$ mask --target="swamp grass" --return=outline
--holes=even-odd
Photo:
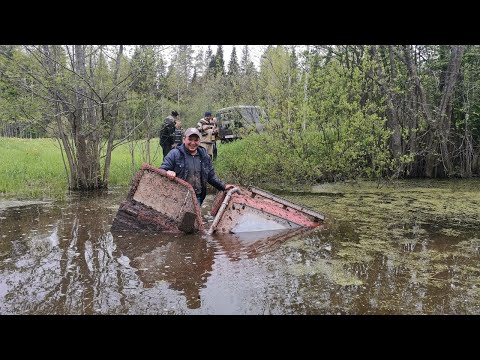
[[[22,198],[43,198],[60,199],[65,197],[68,193],[68,182],[65,167],[62,160],[62,154],[58,142],[54,139],[34,139],[0,138],[0,195],[4,196]],[[113,151],[110,173],[109,187],[129,186],[133,176],[145,161],[145,141],[140,142],[123,144]],[[151,162],[153,166],[160,166],[162,159],[161,149],[158,143],[158,139],[152,139],[150,142]],[[134,161],[132,165],[132,148],[134,153]],[[104,161],[102,157],[101,164]]]

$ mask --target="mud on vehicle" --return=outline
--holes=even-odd
[[[237,139],[250,132],[254,131],[259,132],[263,130],[264,128],[262,121],[266,120],[266,115],[262,108],[258,106],[245,106],[234,106],[220,109],[215,112],[215,117],[218,122],[218,127],[219,131],[218,136],[222,143],[230,142]]]

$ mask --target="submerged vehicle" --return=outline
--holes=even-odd
[[[170,181],[166,176],[166,171],[143,163],[142,168],[137,173],[134,178],[129,192],[125,201],[120,204],[117,214],[112,224],[111,230],[145,231],[160,232],[181,232],[190,233],[204,230],[200,211],[194,190],[190,184],[178,178]]]
[[[227,191],[219,192],[213,202],[211,214],[215,217],[212,224],[208,230],[208,234],[213,234],[214,232],[238,234],[243,233],[271,231],[284,231],[297,230],[301,228],[313,228],[318,226],[326,219],[323,215],[305,207],[291,202],[264,190],[251,186],[247,188],[236,187]]]
[[[219,131],[218,136],[222,143],[230,142],[240,138],[245,134],[252,131],[258,132],[263,131],[264,127],[262,120],[265,121],[267,118],[265,113],[261,107],[257,106],[251,106],[239,105],[220,109],[215,112],[215,117],[218,122],[218,127]]]
[[[214,218],[209,230],[204,229],[200,210],[192,185],[178,178],[170,180],[166,177],[166,171],[144,164],[134,178],[126,200],[121,203],[112,225],[112,231],[120,230],[135,231],[144,230],[156,232],[185,233],[202,232],[211,235],[215,233],[243,234],[257,232],[277,232],[283,236],[288,233],[295,232],[302,228],[314,228],[322,224],[325,216],[305,207],[288,201],[280,197],[258,188],[252,187],[246,188],[238,186],[228,190],[218,192],[213,202],[211,213]]]

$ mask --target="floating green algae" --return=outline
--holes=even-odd
[[[357,182],[353,184],[333,184],[317,186],[308,191],[294,192],[282,192],[281,196],[293,202],[301,204],[326,215],[326,228],[316,237],[296,239],[283,245],[286,254],[297,253],[289,267],[289,272],[305,279],[305,286],[314,287],[318,293],[333,286],[336,292],[341,291],[342,296],[352,296],[347,305],[343,303],[343,309],[350,313],[363,312],[360,308],[369,308],[372,313],[475,313],[480,310],[480,268],[477,264],[480,253],[480,219],[478,212],[480,201],[480,180],[474,180],[422,181],[400,181],[379,187],[373,182]],[[349,289],[352,284],[356,290],[339,290],[334,287]],[[352,299],[362,299],[362,307]],[[301,291],[308,293],[308,288]]]

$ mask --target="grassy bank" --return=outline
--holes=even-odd
[[[53,139],[34,139],[0,138],[0,195],[22,197],[47,198],[62,198],[68,190],[68,182],[58,142]],[[144,153],[145,142],[133,144],[125,144],[115,149],[112,154],[112,159],[110,181],[110,186],[128,186],[134,173],[139,169],[145,158]],[[153,139],[150,146],[151,150],[152,165],[159,166],[162,160],[161,150],[157,139]],[[131,155],[132,147],[134,151],[135,164],[132,164]]]

